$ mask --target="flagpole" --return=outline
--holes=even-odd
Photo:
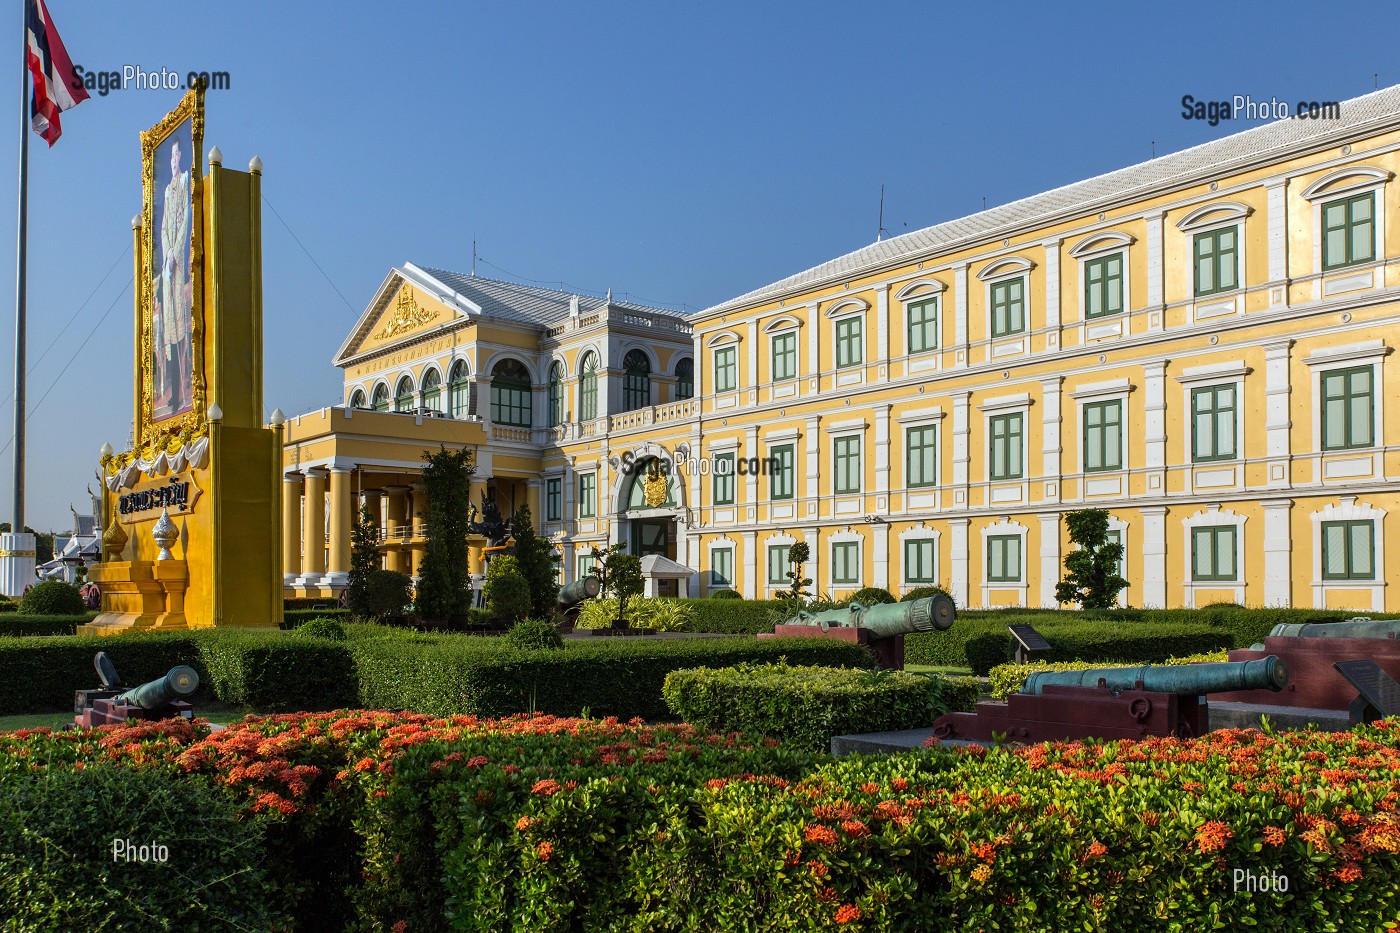
[[[27,219],[28,118],[28,23],[27,0],[21,0],[22,25],[21,88],[21,124],[18,178],[18,214],[16,283],[14,424],[13,509],[12,534],[24,533],[25,454],[25,421],[26,313]]]

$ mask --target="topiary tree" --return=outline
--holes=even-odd
[[[469,449],[450,451],[443,447],[437,452],[424,451],[423,458],[427,464],[421,475],[427,495],[427,543],[422,565],[418,570],[416,610],[422,618],[443,619],[466,612],[471,603],[471,590],[467,567],[467,538],[470,513],[469,480],[474,472],[473,454]]]
[[[717,599],[743,599],[742,595],[732,589],[721,589],[710,594],[710,598]]]
[[[810,547],[804,542],[796,542],[788,549],[787,560],[792,566],[792,570],[786,574],[791,582],[786,598],[791,601],[798,604],[805,604],[810,595],[806,588],[812,584],[813,580],[804,576],[803,571],[804,565],[810,558]]]
[[[304,623],[295,629],[294,633],[300,636],[321,638],[340,641],[346,640],[348,636],[344,628],[337,620],[327,617],[319,617]]]
[[[526,580],[531,592],[533,613],[537,616],[545,616],[554,610],[559,588],[557,567],[561,557],[552,542],[538,536],[533,528],[531,511],[528,506],[522,506],[512,515],[510,524],[514,535],[512,550],[518,566],[518,572]]]
[[[408,575],[395,571],[380,569],[372,571],[368,576],[364,588],[364,604],[363,617],[382,623],[393,623],[403,621],[411,601],[410,593],[411,579]]]
[[[1066,576],[1056,587],[1055,593],[1058,603],[1078,603],[1082,609],[1102,609],[1114,606],[1119,593],[1130,584],[1117,571],[1124,554],[1122,545],[1108,540],[1109,513],[1101,508],[1066,512],[1065,519],[1071,542],[1078,547],[1065,557]]]
[[[600,585],[600,597],[616,597],[619,603],[618,615],[614,623],[615,628],[625,628],[623,610],[628,600],[643,593],[644,587],[639,557],[626,553],[626,544],[618,543],[603,549],[592,547],[591,552],[594,562],[593,575],[598,578]]]
[[[369,618],[374,616],[370,606],[369,591],[369,580],[372,574],[381,569],[381,558],[378,546],[379,536],[379,526],[368,505],[363,504],[357,516],[351,533],[351,564],[345,596],[346,605],[355,615]]]
[[[564,647],[564,641],[551,623],[539,619],[528,619],[519,622],[506,632],[506,643],[512,647],[523,650],[558,650]]]
[[[523,619],[529,615],[531,606],[531,594],[528,582],[519,573],[504,573],[489,583],[486,591],[487,609],[488,614],[493,620],[515,622]]]
[[[858,603],[865,606],[893,603],[897,601],[888,590],[878,587],[863,587],[853,594],[847,602]]]
[[[78,587],[58,579],[46,579],[28,589],[20,598],[19,613],[39,615],[83,615],[86,611],[86,605]]]
[[[919,599],[923,599],[941,595],[952,599],[951,593],[939,585],[926,585],[912,588],[900,597],[900,602],[907,602]]]

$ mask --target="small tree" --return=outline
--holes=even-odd
[[[1130,584],[1117,571],[1124,554],[1122,545],[1108,540],[1109,513],[1101,508],[1067,512],[1065,517],[1070,539],[1078,548],[1066,556],[1064,563],[1067,572],[1064,580],[1057,584],[1055,594],[1059,603],[1078,603],[1082,609],[1100,609],[1114,606],[1119,593]]]
[[[812,584],[813,580],[803,575],[804,565],[810,558],[810,547],[804,542],[796,542],[788,549],[787,560],[792,566],[792,570],[786,574],[791,581],[786,598],[798,604],[805,604],[810,595],[805,588]]]
[[[613,596],[618,599],[618,616],[614,623],[615,629],[624,627],[624,609],[631,598],[642,594],[644,587],[639,557],[626,553],[626,544],[618,543],[601,550],[594,546],[591,550],[594,561],[593,575],[599,579],[601,597]]]
[[[538,617],[545,617],[553,610],[559,589],[557,566],[561,556],[551,542],[538,536],[533,528],[531,511],[528,506],[521,506],[512,516],[510,522],[514,537],[513,550],[520,574],[528,583],[531,595],[533,612]]]
[[[437,452],[424,451],[423,458],[427,463],[422,475],[427,497],[427,547],[419,572],[416,609],[421,617],[440,619],[466,612],[470,605],[471,593],[467,569],[467,539],[470,507],[468,480],[474,472],[473,456],[470,450],[450,451],[443,447]]]
[[[371,614],[369,602],[369,577],[381,567],[381,558],[378,546],[379,534],[378,524],[367,505],[362,506],[352,529],[351,544],[351,563],[346,594],[346,605],[354,615],[368,618]]]

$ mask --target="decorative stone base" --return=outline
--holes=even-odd
[[[184,611],[184,597],[188,582],[188,565],[182,560],[161,561],[104,561],[93,566],[90,571],[90,579],[97,584],[102,592],[103,612],[91,622],[79,627],[79,631],[90,634],[111,634],[134,630],[182,630],[188,627]]]
[[[904,670],[904,636],[900,635],[879,639],[872,639],[869,629],[831,626],[825,633],[816,625],[780,625],[775,626],[773,634],[760,633],[757,637],[761,639],[777,637],[823,637],[863,645],[871,650],[881,668],[888,670]]]

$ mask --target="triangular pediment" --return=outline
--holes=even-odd
[[[406,264],[406,268],[394,268],[385,279],[333,360],[335,366],[342,367],[361,356],[389,349],[404,343],[416,341],[480,314],[480,308],[411,264]]]

